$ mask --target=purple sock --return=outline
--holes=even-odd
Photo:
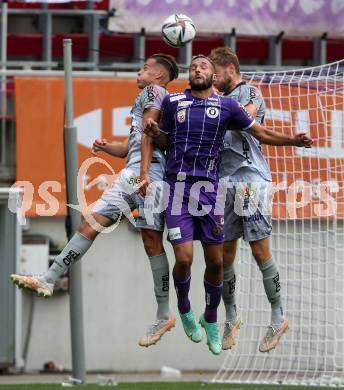
[[[220,303],[222,294],[223,284],[222,282],[219,286],[212,285],[204,279],[205,294],[206,306],[205,310],[204,315],[205,320],[210,323],[217,322],[217,309]]]
[[[178,280],[178,279],[173,272],[174,285],[176,290],[177,296],[178,307],[180,314],[184,314],[190,311],[191,308],[190,303],[188,296],[189,290],[190,289],[191,275],[189,275],[186,279],[182,280]]]

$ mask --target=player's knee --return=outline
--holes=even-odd
[[[259,264],[264,262],[271,258],[272,255],[271,254],[270,250],[262,246],[258,245],[251,244],[252,254],[255,259],[257,262]]]
[[[233,249],[225,245],[223,251],[223,264],[224,266],[228,266],[232,265],[235,259],[235,251],[233,251]]]
[[[180,252],[176,257],[176,262],[177,262],[179,267],[182,268],[186,269],[191,267],[193,258],[192,253],[190,253],[187,251],[183,252]]]
[[[218,257],[212,257],[210,260],[209,258],[206,264],[207,270],[215,274],[222,272],[223,266],[223,260],[221,256],[216,256]]]
[[[79,233],[91,240],[93,240],[97,237],[98,233],[87,221],[83,221],[79,228]]]
[[[148,232],[146,231],[143,235],[142,233],[142,238],[144,246],[146,252],[149,257],[156,256],[164,252],[164,248],[162,242],[162,237],[158,234],[154,232]]]

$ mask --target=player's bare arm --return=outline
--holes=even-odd
[[[313,144],[313,140],[308,136],[304,133],[300,133],[295,135],[287,135],[279,133],[272,131],[257,123],[256,123],[248,129],[254,137],[258,139],[261,143],[270,145],[281,146],[292,146],[305,147],[309,147]]]
[[[150,183],[149,171],[153,153],[153,139],[145,134],[143,134],[141,140],[141,155],[140,174],[140,178],[141,186],[139,190],[141,195],[145,196],[148,187]],[[160,114],[160,110],[155,109],[146,109],[143,114],[143,126],[144,129],[149,118],[157,122],[159,118]]]
[[[159,148],[164,149],[169,145],[169,139],[168,135],[162,132],[161,131],[159,127],[157,122],[150,119],[148,119],[144,126],[144,133],[153,139],[154,144],[158,146]]]
[[[110,143],[105,139],[96,139],[93,144],[92,149],[92,154],[96,155],[98,151],[99,152],[104,152],[111,155],[115,157],[125,158],[127,156],[128,152],[128,138],[123,141],[119,142],[120,141],[115,141],[111,143]]]

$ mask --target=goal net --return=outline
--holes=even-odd
[[[227,352],[222,366],[214,378],[213,382],[291,384],[302,385],[344,386],[344,153],[344,61],[301,70],[243,74],[244,79],[257,86],[261,91],[266,103],[265,125],[275,131],[289,134],[306,131],[315,141],[313,149],[285,147],[262,147],[272,171],[275,188],[273,208],[273,228],[272,243],[273,255],[279,267],[284,308],[289,321],[289,330],[282,338],[281,344],[267,355],[258,352],[258,345],[265,332],[270,320],[270,306],[265,295],[260,273],[247,244],[241,241],[236,262],[237,284],[237,307],[244,324],[239,332],[236,346]]]

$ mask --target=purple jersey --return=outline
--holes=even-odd
[[[164,98],[161,109],[162,113],[160,125],[161,131],[170,135],[166,172],[166,177],[175,176],[180,172],[184,172],[187,177],[195,177],[206,178],[217,181],[220,158],[220,153],[223,147],[224,136],[227,129],[233,127],[242,130],[246,130],[254,124],[254,119],[239,103],[227,96],[220,96],[214,93],[207,100],[191,96],[191,92],[188,88],[184,93],[170,94]]]

